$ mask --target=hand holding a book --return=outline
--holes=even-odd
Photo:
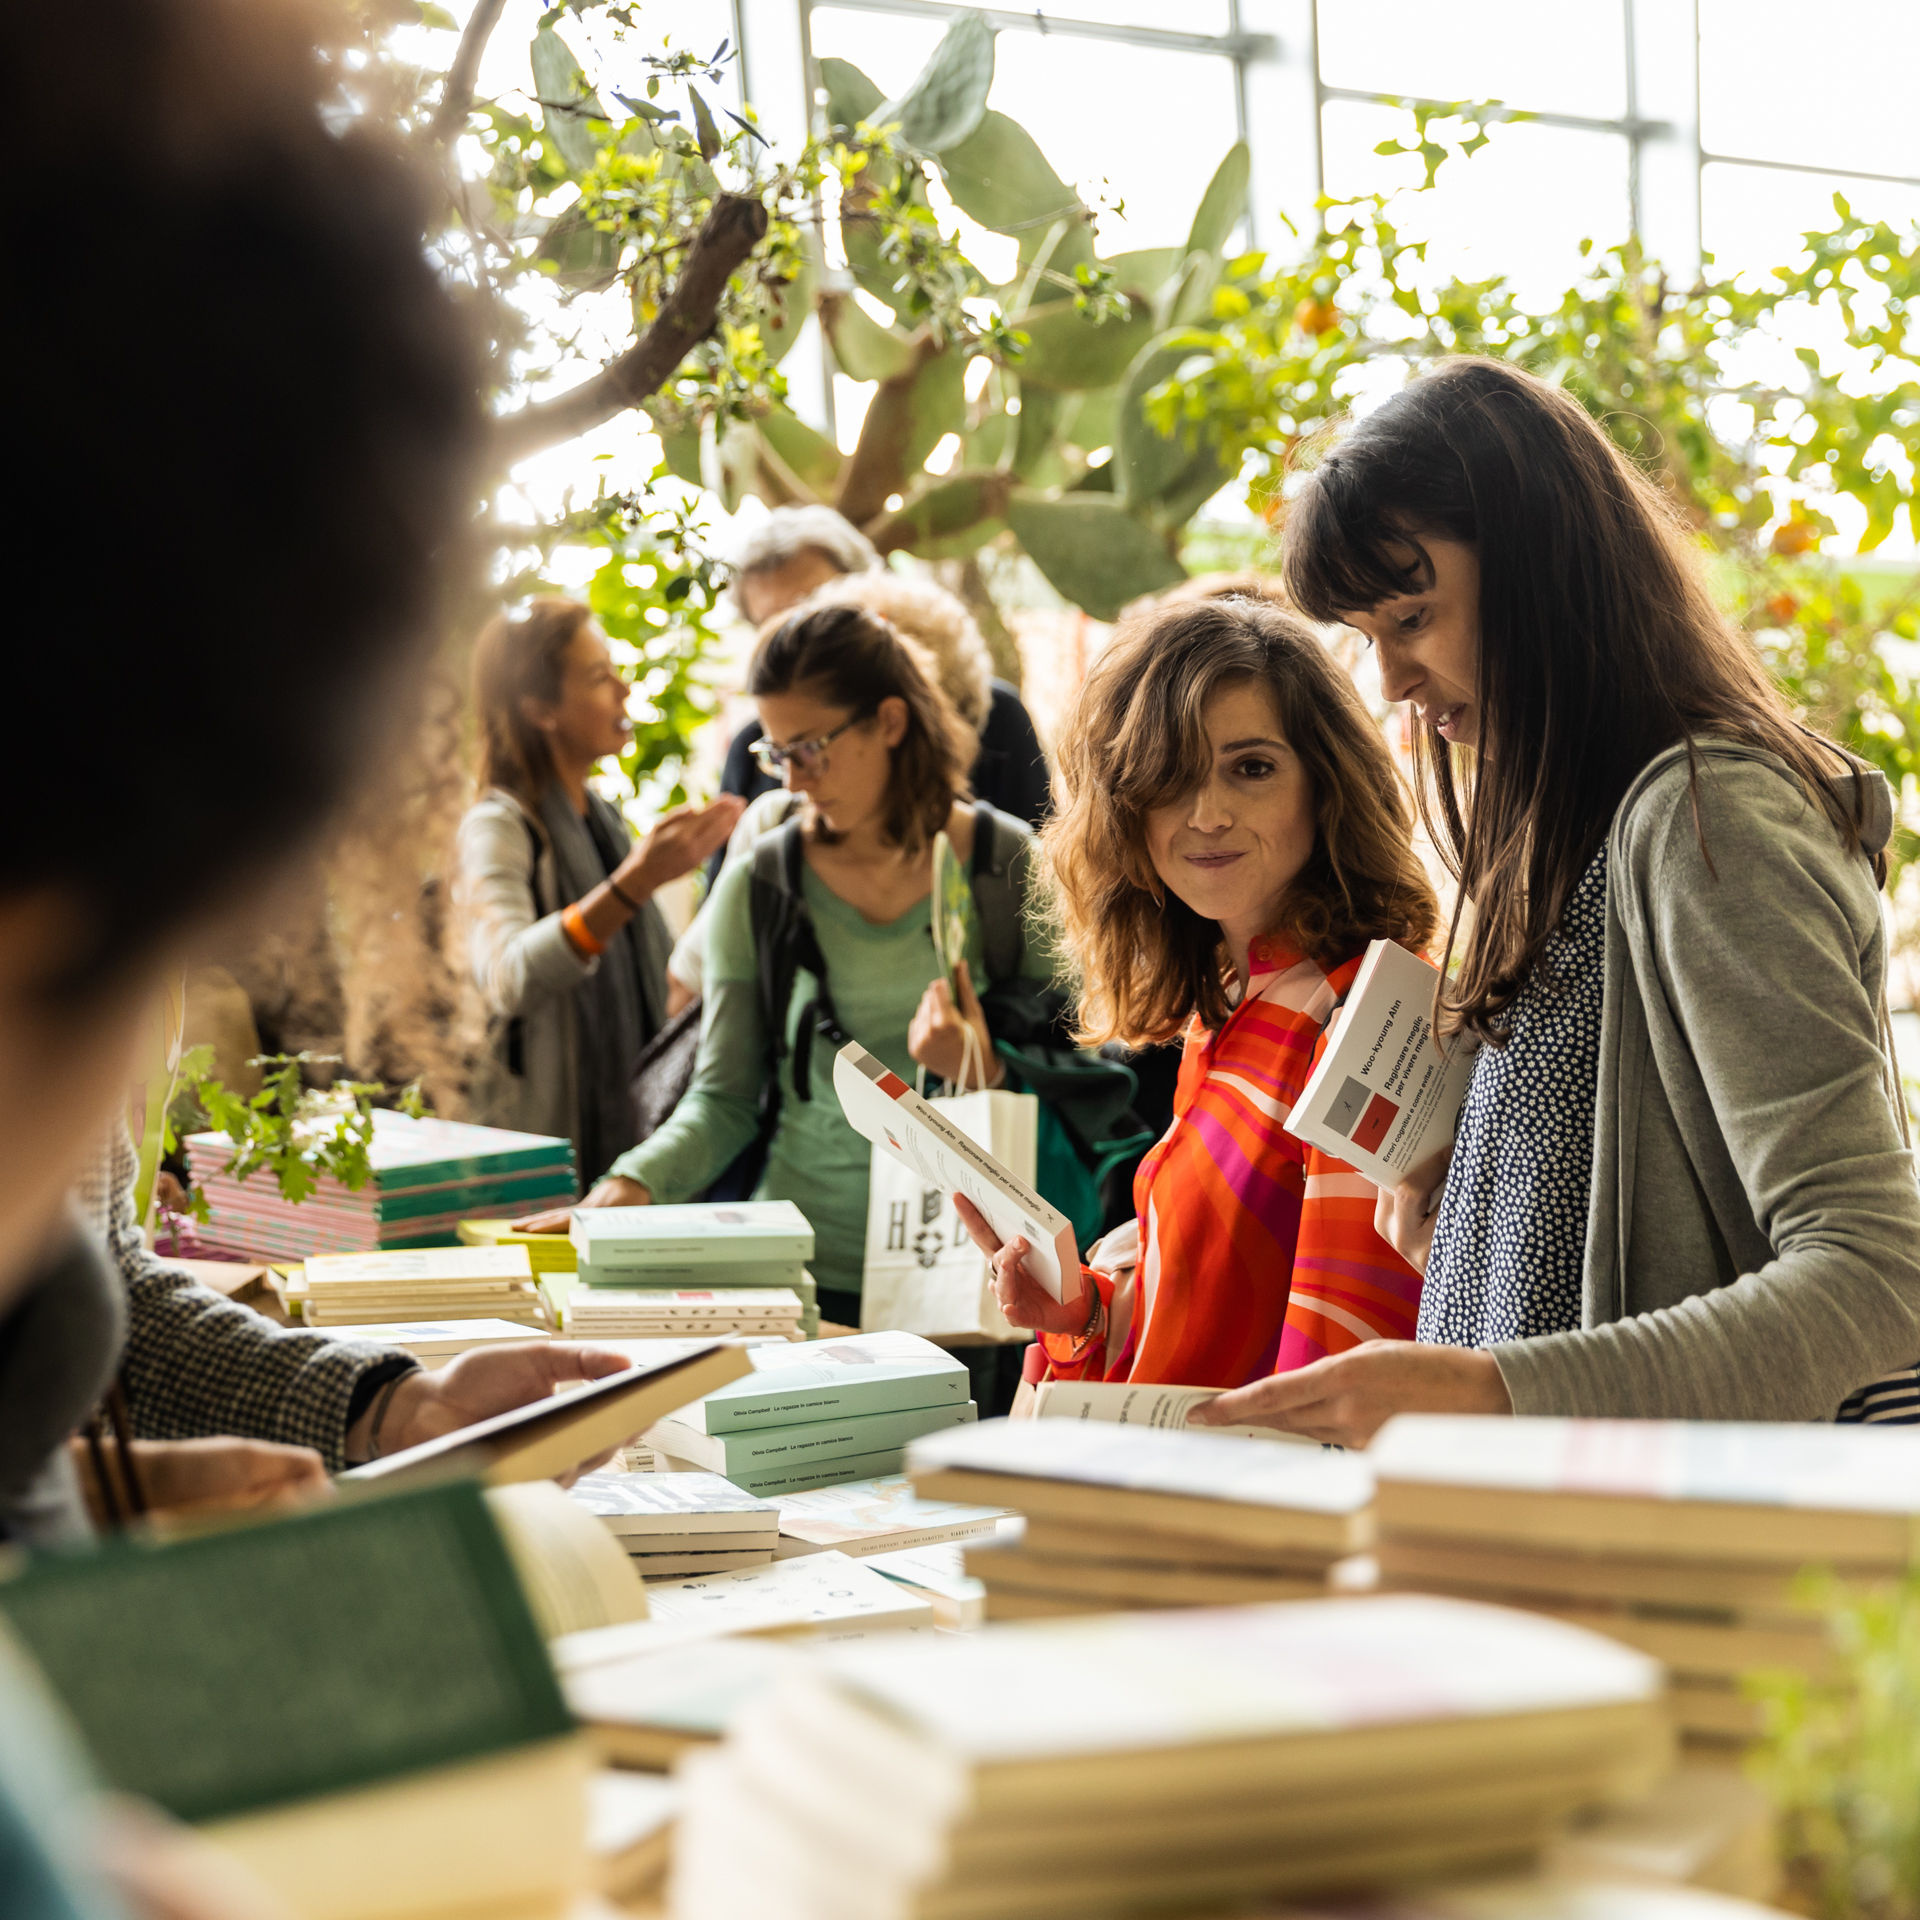
[[[1512,1415],[1512,1401],[1492,1354],[1447,1346],[1376,1340],[1204,1401],[1188,1411],[1188,1424],[1197,1427],[1239,1425],[1268,1427],[1351,1448],[1364,1448],[1390,1416],[1399,1413]]]
[[[1027,1271],[1022,1260],[1029,1248],[1026,1240],[1019,1236],[1003,1244],[987,1221],[962,1193],[953,1196],[958,1215],[977,1248],[992,1259],[995,1293],[1002,1313],[1013,1327],[1043,1333],[1079,1336],[1088,1329],[1088,1306],[1085,1284],[1064,1302],[1056,1301]]]
[[[1452,1149],[1451,1144],[1411,1169],[1406,1178],[1391,1188],[1378,1189],[1374,1231],[1421,1275],[1426,1271]]]
[[[382,1458],[549,1397],[557,1386],[598,1379],[627,1370],[633,1364],[617,1351],[564,1342],[532,1342],[468,1351],[437,1371],[416,1370],[400,1379],[380,1420],[380,1453]],[[364,1462],[371,1454],[371,1409],[347,1435],[346,1454],[349,1462]],[[612,1456],[605,1452],[558,1477],[566,1485]]]
[[[981,1004],[973,987],[967,962],[963,959],[956,964],[954,977],[958,987],[958,1002],[944,977],[930,983],[910,1024],[908,1042],[912,1059],[952,1085],[958,1085],[965,1078],[968,1088],[997,1088],[1005,1082],[1005,1068],[993,1052],[993,1042]],[[984,1083],[976,1077],[984,1072]]]

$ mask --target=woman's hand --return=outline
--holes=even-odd
[[[1364,1448],[1390,1416],[1403,1412],[1512,1415],[1512,1401],[1492,1355],[1467,1349],[1399,1341],[1369,1341],[1345,1352],[1220,1395],[1191,1409],[1189,1425],[1260,1425],[1351,1448]]]
[[[563,1234],[569,1232],[574,1210],[651,1205],[650,1190],[641,1183],[621,1176],[609,1175],[598,1182],[575,1207],[561,1207],[513,1220],[509,1223],[512,1231],[539,1234]]]
[[[1013,1327],[1045,1333],[1077,1336],[1086,1328],[1090,1303],[1085,1285],[1065,1303],[1055,1300],[1024,1267],[1024,1256],[1030,1246],[1022,1236],[1004,1245],[981,1214],[963,1195],[953,1195],[957,1213],[975,1245],[992,1259],[995,1293],[1002,1313]]]
[[[966,1030],[971,1027],[979,1048],[975,1072],[984,1070],[986,1087],[999,1087],[1005,1080],[1004,1065],[995,1057],[991,1033],[971,980],[967,963],[963,959],[955,968],[960,997],[957,1005],[945,979],[936,979],[927,988],[909,1027],[908,1045],[911,1058],[945,1081],[958,1085],[967,1056]]]
[[[1452,1153],[1451,1144],[1411,1170],[1405,1179],[1394,1187],[1378,1189],[1374,1231],[1423,1276],[1426,1272],[1434,1231]]]
[[[638,899],[700,867],[728,839],[747,804],[739,795],[722,794],[704,807],[685,804],[663,814],[625,858],[614,877],[624,891]]]
[[[436,1371],[416,1370],[399,1379],[381,1421],[381,1452],[384,1457],[517,1408],[549,1399],[558,1385],[590,1381],[627,1370],[633,1363],[618,1351],[564,1342],[529,1342],[471,1350]],[[346,1436],[346,1456],[351,1460],[365,1460],[371,1447],[372,1408]],[[556,1479],[564,1486],[612,1456],[610,1452],[580,1462]]]

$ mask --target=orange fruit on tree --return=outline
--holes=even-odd
[[[1316,338],[1334,330],[1340,325],[1343,317],[1338,309],[1330,299],[1309,296],[1299,300],[1294,313],[1294,323],[1303,333]]]

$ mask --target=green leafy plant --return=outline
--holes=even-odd
[[[1920,1920],[1920,1573],[1876,1591],[1851,1594],[1826,1577],[1808,1583],[1807,1598],[1826,1613],[1840,1672],[1828,1683],[1796,1673],[1755,1676],[1747,1690],[1762,1703],[1768,1731],[1752,1765],[1781,1813],[1783,1854],[1797,1889],[1824,1920]]]
[[[179,1077],[211,1128],[225,1133],[237,1149],[226,1168],[240,1182],[263,1170],[272,1173],[283,1198],[293,1205],[309,1199],[324,1176],[356,1191],[372,1177],[373,1102],[395,1095],[384,1083],[339,1079],[323,1090],[306,1086],[306,1069],[343,1065],[338,1057],[307,1052],[258,1056],[247,1063],[263,1070],[263,1087],[251,1097],[235,1094],[213,1075],[213,1049],[204,1045],[189,1050],[181,1057]],[[426,1111],[418,1082],[400,1090],[393,1104],[413,1118]],[[204,1197],[195,1192],[191,1212],[202,1224],[208,1219]],[[170,1120],[167,1151],[177,1144]]]

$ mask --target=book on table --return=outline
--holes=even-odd
[[[350,1323],[327,1326],[326,1331],[337,1339],[362,1340],[402,1349],[421,1361],[428,1370],[436,1370],[463,1354],[478,1349],[550,1339],[548,1330],[498,1318]]]
[[[1437,1035],[1432,1020],[1442,976],[1427,960],[1390,941],[1374,940],[1329,1030],[1325,1049],[1293,1105],[1287,1124],[1293,1134],[1381,1186],[1392,1186],[1450,1144],[1472,1072],[1473,1047],[1465,1037]]]
[[[747,1354],[713,1342],[661,1343],[671,1350],[656,1359],[485,1420],[343,1473],[342,1482],[396,1487],[459,1475],[477,1475],[495,1485],[550,1478],[621,1444],[681,1405],[747,1373]]]
[[[864,1562],[870,1569],[924,1596],[933,1607],[936,1625],[955,1631],[966,1631],[979,1627],[985,1619],[986,1590],[983,1582],[965,1571],[964,1550],[958,1543],[946,1542],[867,1555]]]
[[[1309,1447],[1249,1447],[1243,1438],[1200,1430],[1064,1419],[985,1422],[969,1433],[937,1435],[911,1445],[907,1467],[917,1489],[938,1498],[1000,1502],[1027,1517],[1021,1538],[968,1548],[965,1570],[985,1584],[989,1619],[1019,1619],[1094,1612],[1113,1607],[1166,1607],[1308,1598],[1326,1592],[1330,1569],[1371,1541],[1372,1477],[1361,1457]]]
[[[434,1318],[502,1318],[549,1330],[549,1315],[524,1248],[455,1247],[366,1254],[311,1255],[287,1285],[282,1299],[308,1325],[327,1327]]]
[[[1185,1612],[1127,1613],[831,1649],[746,1702],[720,1747],[686,1754],[672,1902],[674,1920],[722,1920],[776,1910],[787,1920],[1033,1919],[1066,1914],[1204,1910],[1261,1895],[1411,1879],[1530,1860],[1577,1808],[1641,1798],[1672,1763],[1658,1664],[1595,1634],[1523,1613],[1423,1596]]]
[[[1078,1253],[1070,1220],[1027,1183],[950,1122],[936,1104],[919,1095],[877,1057],[851,1041],[835,1056],[833,1084],[849,1124],[865,1138],[914,1172],[930,1187],[968,1198],[1004,1243],[1020,1236],[1030,1243],[1025,1265],[1034,1278],[1057,1302],[1073,1299],[1082,1291]]]
[[[1041,1383],[1035,1395],[1034,1417],[1077,1419],[1165,1429],[1186,1429],[1193,1409],[1219,1396],[1223,1389],[1151,1383],[1118,1383],[1054,1380]],[[1194,1431],[1243,1438],[1254,1438],[1308,1446],[1321,1444],[1271,1427],[1235,1425],[1202,1427]]]
[[[549,1479],[489,1488],[486,1496],[535,1615],[547,1640],[649,1618],[643,1576],[620,1544],[592,1516]]]
[[[903,1472],[906,1447],[897,1446],[880,1451],[849,1454],[835,1457],[766,1462],[736,1467],[727,1476],[736,1486],[767,1500],[870,1481]],[[701,1463],[661,1450],[655,1455],[668,1472],[703,1471]]]
[[[784,1559],[833,1549],[863,1560],[918,1547],[991,1537],[1010,1509],[922,1498],[903,1473],[780,1497],[774,1504],[779,1517],[779,1557]]]
[[[672,1415],[647,1430],[646,1441],[660,1451],[729,1477],[766,1468],[803,1467],[812,1463],[900,1450],[910,1441],[945,1428],[973,1422],[978,1415],[974,1401],[952,1403],[712,1433]]]
[[[573,1500],[596,1518],[617,1539],[637,1570],[647,1578],[680,1577],[766,1563],[775,1557],[780,1511],[713,1473],[643,1473],[600,1471],[582,1476],[569,1491]]]
[[[577,1209],[569,1230],[581,1274],[620,1285],[646,1284],[646,1276],[659,1271],[680,1273],[692,1268],[796,1267],[810,1261],[814,1252],[814,1231],[801,1210],[788,1200]]]
[[[578,1289],[566,1302],[563,1316],[568,1334],[587,1340],[599,1335],[695,1334],[701,1332],[798,1333],[805,1307],[798,1291],[790,1287],[653,1289],[651,1290]]]
[[[456,1236],[462,1244],[474,1246],[521,1246],[527,1251],[533,1271],[537,1274],[555,1273],[572,1274],[578,1258],[570,1236],[567,1232],[538,1234],[519,1231],[510,1218],[464,1219],[457,1225]]]
[[[1675,1713],[1689,1738],[1700,1744],[1744,1743],[1760,1730],[1759,1706],[1742,1694],[1739,1677],[1756,1668],[1788,1669],[1819,1680],[1834,1672],[1834,1654],[1814,1602],[1798,1585],[1799,1569],[1817,1565],[1855,1589],[1890,1584],[1914,1567],[1920,1506],[1920,1430],[1865,1426],[1521,1419],[1483,1423],[1459,1416],[1399,1416],[1384,1428],[1370,1451],[1378,1477],[1378,1576],[1386,1588],[1486,1596],[1591,1625],[1666,1661],[1673,1672]]]
[[[678,1417],[681,1424],[712,1436],[809,1422],[940,1407],[957,1408],[970,1398],[970,1379],[964,1364],[933,1343],[906,1333],[869,1333],[798,1345],[760,1347],[751,1352],[751,1375],[688,1406]]]
[[[586,1785],[592,1754],[575,1730],[506,1544],[479,1488],[465,1482],[347,1502],[165,1542],[119,1537],[83,1554],[38,1556],[0,1587],[0,1617],[30,1652],[113,1788],[151,1801],[238,1858],[299,1916],[442,1916],[453,1910],[558,1911],[585,1882]]]
[[[749,1632],[772,1611],[779,1613],[784,1629],[809,1628],[816,1637],[931,1626],[932,1614],[929,1604],[837,1551],[704,1578],[650,1584],[647,1588],[651,1618],[667,1623],[698,1621],[725,1631],[730,1618]]]
[[[1642,1875],[1618,1876],[1549,1870],[1540,1872],[1458,1880],[1398,1891],[1386,1902],[1373,1895],[1268,1905],[1242,1911],[1236,1920],[1788,1920],[1785,1910],[1711,1889],[1666,1884]]]

